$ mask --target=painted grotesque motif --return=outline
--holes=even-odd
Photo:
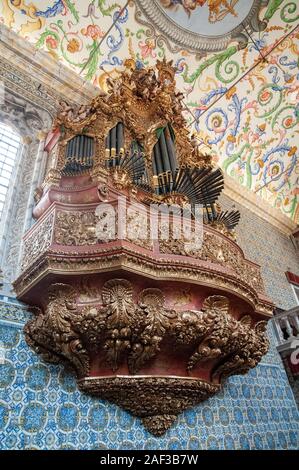
[[[191,16],[193,11],[201,7],[206,7],[209,11],[209,21],[212,23],[220,21],[229,14],[237,17],[238,15],[234,7],[240,0],[160,0],[160,3],[166,8],[177,10],[182,7],[189,17]]]

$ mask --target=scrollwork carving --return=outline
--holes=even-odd
[[[94,213],[90,212],[68,211],[58,211],[56,216],[54,238],[55,243],[62,245],[91,245],[97,243],[96,230],[96,217]]]
[[[215,379],[223,380],[231,375],[247,373],[250,369],[255,367],[261,360],[263,356],[267,353],[269,346],[269,342],[266,335],[266,322],[264,321],[259,322],[252,328],[250,327],[251,323],[251,318],[249,323],[247,315],[240,320],[241,328],[240,334],[239,334],[235,344],[230,349],[230,356],[225,363],[217,367],[213,370],[212,377]]]
[[[57,363],[61,361],[68,361],[75,369],[79,377],[83,377],[87,375],[89,371],[89,359],[87,351],[84,348],[79,335],[73,326],[77,324],[77,318],[78,313],[76,303],[76,293],[71,286],[63,284],[53,284],[49,289],[47,306],[44,313],[39,309],[36,317],[31,320],[26,324],[24,329],[26,341],[38,353],[47,361]]]
[[[256,366],[268,349],[269,344],[265,332],[266,322],[259,322],[252,329],[252,320],[249,315],[245,315],[238,322],[229,312],[229,303],[227,298],[222,296],[211,296],[204,300],[201,312],[181,312],[174,328],[174,334],[178,343],[183,344],[197,345],[194,351],[188,360],[187,369],[191,370],[200,363],[221,358],[221,365],[215,365],[212,374],[213,378],[220,379],[232,374],[245,373],[251,368]]]
[[[22,262],[21,266],[23,270],[27,268],[30,264],[32,264],[39,255],[47,250],[51,244],[54,218],[54,214],[52,212],[46,219],[42,221],[35,231],[25,239],[23,245]]]
[[[268,342],[265,332],[265,322],[259,322],[254,325],[250,315],[245,315],[239,320],[234,317],[230,311],[230,302],[226,297],[219,295],[209,296],[204,301],[201,310],[178,311],[165,306],[165,297],[162,290],[155,288],[145,288],[138,295],[131,283],[125,279],[112,279],[105,282],[101,290],[102,303],[90,306],[80,307],[77,302],[79,296],[72,286],[61,284],[53,284],[49,289],[47,305],[44,312],[40,309],[35,310],[36,316],[25,325],[25,337],[30,346],[46,360],[55,363],[67,361],[74,367],[80,380],[79,385],[83,390],[114,402],[142,418],[145,426],[156,435],[161,435],[172,423],[180,412],[210,396],[218,390],[222,381],[229,375],[244,373],[256,366],[268,349]],[[173,349],[181,351],[182,359],[185,366],[185,376],[176,378],[165,376],[161,377],[137,375],[159,357],[161,344],[164,339],[168,352],[172,354]],[[94,357],[102,358],[101,367],[109,367],[113,373],[119,369],[128,371],[131,376],[123,377],[89,377],[90,364]],[[206,382],[195,374],[207,361],[210,365],[212,383]]]
[[[70,211],[60,211],[56,213],[54,236],[54,243],[58,245],[70,246],[91,245],[108,242],[117,238],[116,227],[117,229],[117,214],[107,212],[103,212],[98,215],[92,212]],[[143,247],[148,249],[152,249],[152,242],[150,239],[150,227],[144,228],[143,219],[140,222],[137,217],[129,213],[128,210],[126,219],[127,233],[124,239],[129,241],[135,245]],[[100,222],[101,231],[97,232],[97,223]],[[39,244],[38,239],[33,242]],[[146,218],[146,226],[149,225]],[[138,235],[140,231],[140,238]],[[102,226],[103,222],[105,226]]]
[[[259,292],[264,292],[264,288],[263,281],[260,274],[260,267],[246,260],[242,254],[239,248],[228,239],[221,236],[217,236],[217,242],[215,242],[215,235],[204,231],[203,238],[203,242],[201,248],[193,248],[192,245],[188,245],[187,240],[170,238],[170,240],[159,240],[159,249],[161,253],[165,253],[192,257],[203,260],[213,262],[232,269],[240,279],[244,281],[255,290]]]
[[[161,290],[152,288],[148,288],[141,292],[136,312],[139,320],[139,325],[134,328],[132,350],[129,355],[128,360],[129,369],[132,374],[137,373],[142,367],[146,363],[156,355],[160,348],[160,344],[167,331],[170,329],[172,320],[176,318],[177,314],[174,310],[165,309],[165,297]]]
[[[55,126],[63,130],[65,135],[64,141],[87,129],[90,134],[97,138],[98,144],[94,165],[96,169],[98,164],[104,161],[104,140],[107,134],[119,121],[123,122],[126,132],[125,140],[126,144],[131,143],[132,139],[142,143],[148,168],[151,169],[151,154],[154,146],[157,141],[157,129],[171,123],[176,135],[176,141],[179,164],[198,166],[201,160],[196,161],[197,157],[189,138],[189,131],[183,115],[184,106],[182,102],[184,95],[176,90],[175,74],[176,70],[172,61],[167,62],[164,58],[162,61],[157,61],[157,75],[154,68],[138,68],[134,61],[128,60],[124,64],[126,68],[117,80],[107,79],[108,94],[99,93],[92,101],[89,106],[84,105],[80,107],[63,102],[60,103],[60,110],[55,122]],[[120,189],[129,188],[132,184],[131,178],[126,172],[113,169],[111,173],[113,185]],[[58,168],[63,168],[64,148],[63,142],[60,146],[60,151]]]

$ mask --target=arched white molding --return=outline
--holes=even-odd
[[[29,228],[32,223],[32,210],[34,202],[34,191],[41,181],[45,167],[47,154],[43,151],[44,145],[44,139],[47,132],[52,127],[52,118],[48,111],[42,109],[36,104],[16,95],[16,93],[6,88],[4,96],[4,103],[1,107],[0,112],[0,121],[17,129],[22,138],[22,146],[21,151],[16,168],[14,183],[11,188],[11,193],[6,205],[4,228],[0,242],[0,266],[3,272],[4,284],[2,291],[11,295],[11,282],[16,278],[19,267],[19,261],[21,253],[22,237],[25,231]]]

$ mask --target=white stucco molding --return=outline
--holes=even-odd
[[[295,222],[281,212],[280,210],[273,207],[265,200],[260,197],[252,191],[240,184],[227,174],[224,174],[225,186],[223,193],[231,199],[237,202],[272,225],[285,235],[290,236],[297,226]]]
[[[35,46],[2,24],[0,24],[0,70],[5,68],[6,64],[13,66],[20,76],[20,87],[24,73],[31,81],[32,87],[35,83],[39,89],[42,84],[43,90],[38,90],[41,94],[42,99],[47,98],[41,93],[48,94],[48,99],[54,103],[58,103],[59,100],[63,99],[73,103],[88,103],[97,94],[98,89],[67,67],[60,62],[55,60],[52,56],[44,51],[36,49]]]

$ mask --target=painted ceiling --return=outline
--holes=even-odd
[[[239,0],[230,0],[223,2],[214,2],[215,7],[212,7],[213,2],[206,1],[202,0],[198,1],[194,0],[162,0],[151,3],[156,3],[158,8],[161,11],[177,25],[190,32],[197,33],[200,31],[201,35],[209,36],[220,36],[228,33],[240,25],[247,16],[254,4],[254,0],[241,1]],[[149,2],[140,2],[141,5]],[[218,3],[219,7],[215,8]]]
[[[134,60],[137,66],[153,64],[164,56],[173,60],[177,68],[177,85],[185,94],[186,114],[190,127],[205,144],[211,147],[215,159],[230,176],[268,201],[294,220],[299,221],[299,165],[298,161],[299,117],[299,78],[298,63],[299,41],[299,2],[294,0],[137,0],[128,2],[120,0],[0,0],[0,21],[48,53],[103,89],[108,75],[117,76],[124,66],[125,59]]]

